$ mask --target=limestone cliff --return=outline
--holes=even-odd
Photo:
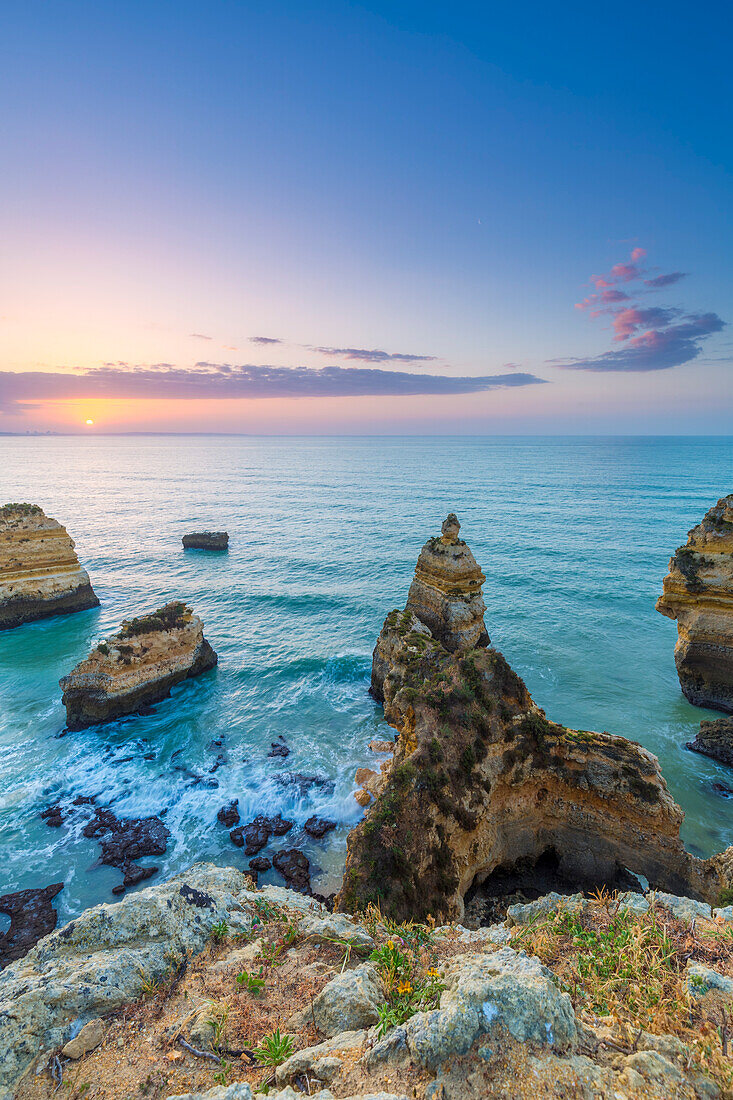
[[[728,855],[704,862],[687,853],[678,835],[683,814],[670,795],[655,757],[636,743],[611,734],[571,730],[548,720],[500,653],[485,646],[451,653],[410,610],[388,614],[374,653],[371,691],[384,702],[385,717],[398,732],[394,758],[381,780],[379,796],[349,837],[346,870],[336,907],[355,911],[376,900],[392,917],[425,916],[454,919],[462,916],[466,891],[494,875],[523,868],[530,875],[540,860],[551,861],[558,879],[572,886],[625,885],[631,873],[645,876],[653,887],[715,900],[730,881]]]
[[[40,507],[30,504],[8,504],[0,508],[0,629],[5,629],[50,616],[79,611],[98,606],[99,602],[91,586],[88,574],[80,565],[74,550],[74,543],[63,526],[55,520],[46,516]]]
[[[183,602],[172,602],[149,615],[123,622],[121,630],[99,645],[60,682],[69,729],[78,729],[121,717],[168,697],[172,686],[211,668],[217,663],[217,655],[204,637],[202,621]]]
[[[450,513],[443,524],[441,537],[429,539],[420,553],[405,610],[413,612],[448,650],[467,650],[490,641],[482,618],[486,609],[481,592],[481,586],[485,578],[467,544],[459,538],[460,524],[455,514]]]
[[[707,512],[701,523],[690,531],[687,543],[676,551],[669,564],[669,571],[663,582],[663,593],[656,605],[658,612],[677,620],[678,632],[675,659],[682,692],[692,704],[733,713],[733,494],[723,498]]]

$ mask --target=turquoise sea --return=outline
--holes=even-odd
[[[65,880],[57,905],[62,920],[110,896],[120,872],[95,865],[100,848],[74,828],[50,829],[38,814],[61,797],[92,794],[122,817],[162,813],[173,835],[165,856],[149,858],[168,874],[204,858],[245,867],[247,861],[215,819],[218,808],[238,796],[244,823],[258,812],[281,811],[301,825],[314,812],[337,819],[339,828],[321,841],[305,840],[317,890],[328,893],[338,882],[348,831],[362,813],[352,796],[354,770],[375,762],[367,742],[389,732],[367,692],[372,648],[387,611],[404,605],[418,550],[452,509],[487,579],[484,590],[488,631],[550,717],[574,727],[609,730],[639,741],[659,756],[671,791],[686,812],[684,838],[692,850],[705,856],[733,842],[733,803],[711,790],[715,779],[733,785],[733,773],[682,748],[708,713],[689,705],[680,694],[672,657],[677,627],[653,609],[671,554],[711,504],[733,487],[733,438],[289,438],[147,437],[7,437],[0,439],[0,500],[34,501],[69,528],[101,602],[101,608],[0,633],[0,893]],[[201,616],[220,661],[217,670],[178,687],[155,713],[59,737],[65,723],[57,680],[124,618],[152,609],[172,598],[186,599]],[[189,530],[228,529],[231,549],[222,556],[181,550],[181,536]],[[304,793],[275,779],[282,772],[317,774],[334,782]],[[212,739],[224,741],[230,762],[212,774]],[[270,743],[283,734],[292,752],[287,760],[267,758]],[[302,841],[297,829],[261,854]]]

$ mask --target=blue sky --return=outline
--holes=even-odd
[[[96,429],[149,428],[299,431],[729,431],[733,402],[731,371],[731,124],[730,7],[646,3],[593,10],[581,5],[396,4],[178,3],[5,3],[1,72],[3,168],[0,180],[0,429],[75,428],[93,411]],[[574,308],[599,289],[589,281],[631,261],[632,250],[643,250],[636,279],[609,282],[629,298],[596,310]],[[427,383],[343,373],[375,368],[447,380]],[[665,341],[673,365],[649,369],[652,332]],[[643,312],[628,330],[613,312],[632,307]],[[449,383],[455,377],[488,379],[471,393]],[[664,288],[648,285],[669,272],[685,275]],[[646,340],[643,361],[627,354],[634,341]],[[353,357],[362,351],[405,358]]]

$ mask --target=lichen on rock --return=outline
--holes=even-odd
[[[675,662],[683,694],[693,704],[733,713],[733,493],[720,500],[689,533],[687,543],[679,548],[670,560],[668,573],[663,582],[663,592],[655,607],[664,615],[677,621],[678,638],[675,650]]]
[[[182,601],[173,601],[152,613],[123,622],[121,629],[94,648],[91,653],[60,681],[69,729],[78,729],[119,718],[166,698],[175,684],[215,667],[218,657],[204,636],[202,621]]]
[[[81,611],[98,606],[99,601],[92,588],[88,574],[78,562],[74,543],[63,526],[36,505],[14,503],[0,507],[0,629],[6,629],[51,616]]]

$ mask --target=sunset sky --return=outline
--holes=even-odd
[[[731,216],[731,8],[723,3],[564,4],[243,2],[11,0],[4,5],[0,73],[0,431],[192,431],[314,433],[725,433],[733,422],[733,220]]]

